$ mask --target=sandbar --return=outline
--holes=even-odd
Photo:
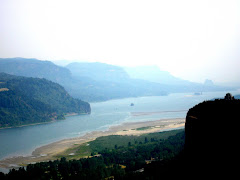
[[[8,169],[15,168],[21,166],[25,166],[28,164],[47,161],[56,159],[57,155],[62,153],[68,149],[74,146],[94,140],[98,137],[104,136],[115,135],[139,135],[157,132],[165,131],[180,128],[184,128],[185,122],[185,118],[178,118],[174,119],[164,119],[152,121],[138,122],[132,122],[124,123],[120,125],[114,126],[109,127],[109,129],[105,131],[95,131],[87,133],[83,136],[79,137],[66,139],[55,142],[38,148],[34,150],[30,156],[19,156],[7,158],[0,161],[0,167],[3,168],[10,168]]]

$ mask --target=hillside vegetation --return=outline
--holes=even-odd
[[[42,122],[46,122],[55,119],[63,119],[65,113],[91,113],[90,105],[83,101],[72,98],[65,90],[62,86],[52,82],[45,79],[33,78],[21,77],[10,75],[4,73],[0,73],[0,113],[0,127],[5,127],[18,126],[22,125]]]

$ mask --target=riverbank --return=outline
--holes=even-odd
[[[56,120],[50,120],[50,121],[35,123],[27,124],[16,126],[5,127],[1,127],[0,130],[3,129],[4,129],[19,128],[29,126],[39,125],[44,124],[52,123],[58,121]]]
[[[111,126],[108,130],[104,131],[95,131],[88,133],[83,136],[75,138],[66,139],[46,145],[38,148],[33,151],[31,156],[22,156],[7,158],[0,161],[0,167],[5,168],[12,168],[20,166],[25,166],[30,163],[33,163],[57,159],[56,157],[67,150],[71,148],[75,147],[79,145],[93,140],[97,138],[97,137],[113,135],[139,135],[157,132],[175,129],[178,128],[184,128],[185,120],[183,117],[178,119],[165,119],[153,121],[126,123],[116,126]]]
[[[53,123],[57,121],[65,120],[66,117],[68,117],[82,115],[86,115],[90,113],[66,113],[68,114],[64,114],[64,118],[63,119],[59,119],[55,118],[51,120],[43,122],[38,122],[29,124],[25,124],[17,126],[4,127],[0,127],[0,130],[3,129],[20,128],[21,127],[31,126],[45,124]]]

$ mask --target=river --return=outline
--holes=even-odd
[[[7,157],[23,155],[30,155],[32,151],[38,147],[57,141],[68,138],[76,137],[84,135],[85,133],[97,130],[106,130],[111,126],[121,124],[125,122],[148,121],[172,118],[184,118],[189,108],[205,100],[209,100],[216,97],[223,97],[227,92],[206,92],[201,95],[194,95],[190,93],[177,93],[166,96],[160,96],[144,97],[120,99],[103,102],[91,103],[92,113],[89,115],[80,115],[67,117],[66,120],[57,121],[52,123],[42,124],[15,128],[3,129],[0,130],[0,159],[3,159]],[[240,92],[232,92],[233,95],[238,93],[239,95]],[[134,107],[129,105],[134,102]]]

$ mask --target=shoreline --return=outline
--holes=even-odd
[[[18,126],[4,127],[0,127],[0,130],[7,129],[15,128],[19,128],[29,126],[31,126],[45,124],[53,123],[57,121],[65,120],[66,119],[62,119],[56,120],[58,119],[52,119],[54,120],[50,120],[45,122],[40,122],[28,124],[26,124]],[[86,115],[89,113],[68,113],[64,115],[64,118],[73,116],[82,115]]]
[[[56,120],[50,120],[50,121],[35,123],[22,125],[18,126],[4,127],[0,128],[0,130],[6,129],[19,128],[29,126],[39,125],[44,124],[52,123],[58,121]]]
[[[156,132],[167,131],[180,128],[184,128],[185,122],[185,118],[176,118],[174,119],[164,119],[152,121],[136,122],[127,122],[120,125],[110,126],[107,130],[103,131],[95,131],[89,132],[82,136],[78,137],[71,138],[65,139],[55,142],[36,148],[32,153],[32,155],[26,156],[17,156],[6,158],[0,161],[0,168],[4,168],[9,169],[27,165],[33,163],[46,161],[58,159],[55,156],[59,155],[69,149],[80,145],[87,142],[92,141],[99,137],[103,136],[116,135],[127,135],[132,136],[130,135],[138,136],[144,134],[152,133]]]

